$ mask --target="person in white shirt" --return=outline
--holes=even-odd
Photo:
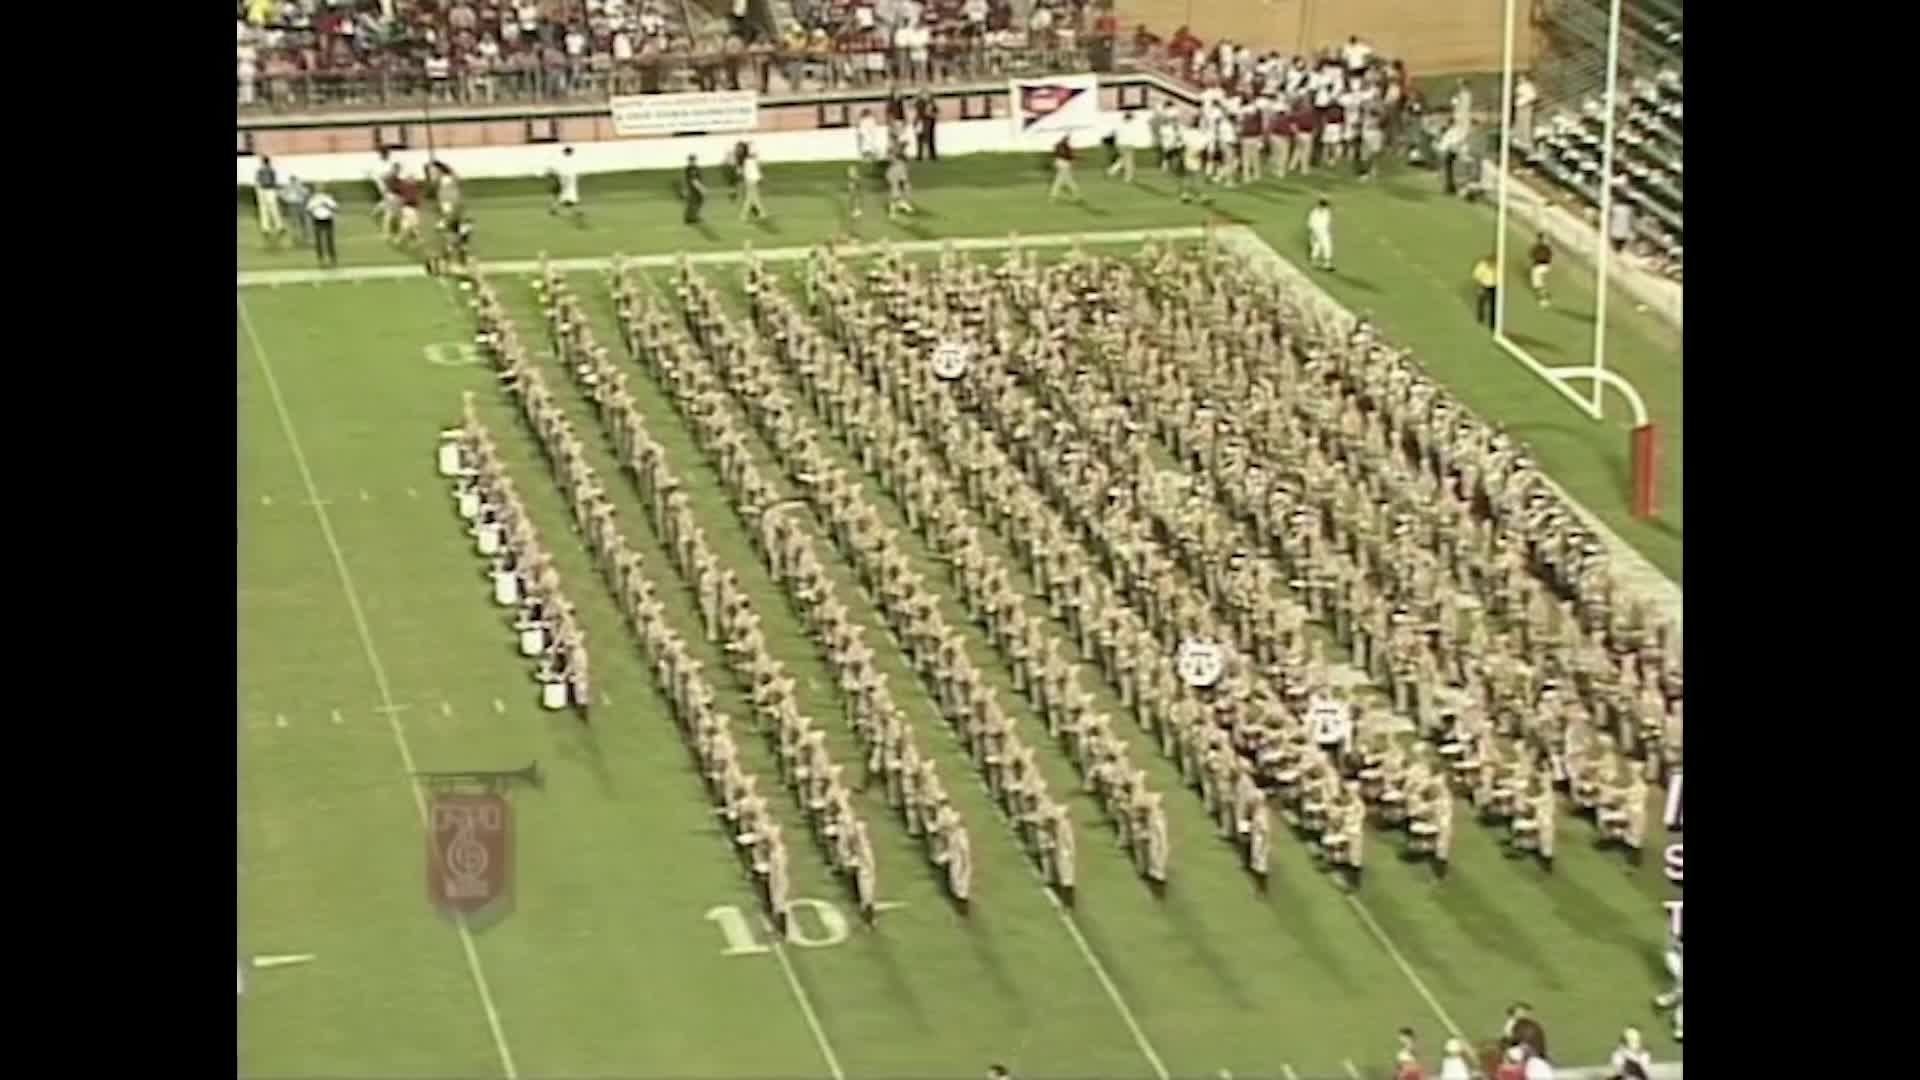
[[[1673,1033],[1675,1041],[1682,1041],[1683,981],[1683,966],[1682,941],[1679,935],[1675,935],[1665,954],[1666,966],[1674,981],[1672,989],[1657,996],[1654,1003],[1658,1009],[1673,1009]]]
[[[1511,138],[1514,144],[1524,148],[1530,148],[1533,142],[1534,113],[1538,98],[1538,90],[1528,75],[1523,73],[1519,77],[1514,88],[1513,106],[1514,110],[1513,125]]]
[[[1210,136],[1202,118],[1196,113],[1193,124],[1180,133],[1179,157],[1176,166],[1181,202],[1188,202],[1200,195],[1199,186],[1210,141]]]
[[[1333,270],[1333,258],[1332,214],[1329,202],[1323,197],[1309,213],[1307,220],[1310,264],[1320,269]],[[1315,730],[1316,742],[1344,742],[1350,733],[1350,724],[1343,706],[1337,719],[1330,711],[1323,730]],[[1322,733],[1330,736],[1329,740],[1321,740]]]
[[[577,223],[584,224],[584,212],[580,205],[579,181],[580,177],[574,158],[574,150],[571,146],[563,148],[560,160],[548,173],[552,187],[553,197],[549,211],[553,216],[564,212],[572,216]]]
[[[761,163],[756,149],[750,147],[741,167],[742,194],[741,201],[740,220],[745,221],[751,215],[764,220],[768,216],[761,199],[760,187],[763,176]]]
[[[1653,1063],[1651,1054],[1643,1047],[1641,1033],[1635,1028],[1629,1027],[1623,1030],[1620,1043],[1616,1046],[1609,1060],[1612,1080],[1647,1080],[1650,1076]]]
[[[1456,1037],[1447,1041],[1444,1048],[1444,1055],[1439,1069],[1438,1080],[1471,1080],[1474,1071],[1469,1063],[1467,1048],[1464,1042]]]
[[[1472,101],[1472,94],[1465,80],[1460,80],[1451,99],[1452,117],[1454,125],[1463,129],[1467,128],[1471,121]]]
[[[862,110],[855,131],[857,152],[862,161],[870,167],[878,167],[881,157],[882,143],[884,135],[879,123],[870,110]]]
[[[1142,125],[1138,122],[1136,109],[1123,113],[1121,123],[1114,134],[1115,158],[1105,171],[1109,177],[1117,176],[1130,185],[1135,179],[1135,152],[1140,143]]]
[[[1162,172],[1173,172],[1178,168],[1182,143],[1182,129],[1171,102],[1163,101],[1154,118],[1154,125],[1157,129],[1157,143],[1159,154],[1159,167]]]
[[[1528,1052],[1525,1056],[1523,1074],[1526,1080],[1554,1080],[1555,1071],[1551,1063],[1546,1059]]]
[[[389,150],[382,148],[377,153],[376,161],[368,168],[366,175],[375,195],[373,218],[380,226],[383,234],[388,234],[397,222],[398,198],[391,189],[390,180],[398,170],[398,163],[392,160]]]
[[[1634,207],[1621,197],[1620,193],[1617,189],[1610,205],[1609,236],[1616,252],[1624,252],[1634,235]]]
[[[1365,70],[1371,58],[1372,49],[1356,36],[1351,36],[1342,50],[1342,58],[1349,74],[1356,77]]]
[[[337,200],[321,185],[316,184],[307,202],[306,211],[313,224],[316,255],[321,265],[337,267],[338,261],[335,245],[335,218],[338,208]]]

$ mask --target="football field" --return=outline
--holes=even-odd
[[[353,201],[343,216],[341,281],[243,285],[238,309],[242,953],[313,955],[311,962],[248,972],[240,1019],[242,1074],[283,1077],[967,1077],[1000,1060],[1025,1077],[1384,1077],[1398,1026],[1417,1028],[1428,1061],[1449,1032],[1485,1039],[1513,999],[1535,1005],[1561,1062],[1599,1062],[1622,1024],[1640,1024],[1662,1060],[1678,1057],[1647,1002],[1663,985],[1660,871],[1591,848],[1591,826],[1569,817],[1555,873],[1504,856],[1498,834],[1461,813],[1453,873],[1441,883],[1379,842],[1360,893],[1343,891],[1284,830],[1277,830],[1273,887],[1262,895],[1157,752],[1135,755],[1167,798],[1175,855],[1173,888],[1156,898],[1077,796],[1082,882],[1072,911],[1054,904],[901,656],[882,658],[975,839],[974,905],[961,917],[893,815],[866,793],[887,909],[868,931],[812,846],[794,845],[795,928],[776,948],[636,643],[596,572],[534,442],[469,349],[474,327],[458,288],[424,274],[373,278],[351,270],[401,263]],[[1413,352],[1473,408],[1517,434],[1561,485],[1677,581],[1680,549],[1681,374],[1678,336],[1621,302],[1610,305],[1610,363],[1639,386],[1664,433],[1666,513],[1650,524],[1627,517],[1625,424],[1594,425],[1500,352],[1471,321],[1470,265],[1491,243],[1491,213],[1442,198],[1433,175],[1402,171],[1369,186],[1329,177],[1219,193],[1214,212],[1249,226],[1285,259],[1305,264],[1304,213],[1318,193],[1335,200],[1339,271],[1321,284]],[[768,225],[739,225],[725,196],[710,201],[705,229],[683,227],[665,177],[587,178],[585,227],[551,218],[534,183],[469,184],[483,261],[807,246],[841,230],[842,168],[771,166]],[[439,431],[456,423],[468,390],[500,441],[590,636],[598,704],[591,727],[538,707],[536,688],[432,458]],[[1131,190],[1081,170],[1087,204],[1048,207],[1036,159],[978,158],[916,168],[920,218],[889,226],[870,204],[862,238],[907,241],[1196,227],[1205,219],[1155,173]],[[547,783],[514,793],[516,906],[508,917],[469,933],[428,903],[418,769],[513,769],[537,758]],[[648,424],[687,483],[708,541],[753,595],[771,647],[850,758],[834,676],[754,553],[709,460],[668,398],[635,365],[629,375]],[[1583,361],[1593,317],[1573,266],[1562,267],[1563,308],[1510,307],[1513,331],[1548,364]],[[616,501],[623,529],[651,558],[659,542],[584,402],[563,395]],[[655,567],[677,627],[713,672],[723,667],[678,579]],[[243,206],[237,257],[244,272],[311,267],[307,251],[264,251]],[[530,345],[543,324],[529,274],[495,279]],[[602,342],[619,341],[603,273],[572,274]],[[833,561],[834,586],[855,617],[878,624],[850,566]],[[1038,739],[1055,790],[1079,788],[1053,743]],[[923,575],[940,581],[930,551],[914,549]],[[737,267],[707,268],[731,286]]]

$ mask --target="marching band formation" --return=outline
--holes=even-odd
[[[626,350],[688,424],[763,565],[838,682],[845,731],[865,764],[857,782],[832,756],[829,733],[803,709],[738,575],[709,549],[694,504],[642,422],[624,371],[593,338],[576,297],[550,268],[538,282],[555,351],[634,481],[661,542],[825,851],[871,918],[876,874],[866,825],[853,810],[853,784],[879,788],[964,910],[972,892],[970,837],[879,658],[872,633],[892,640],[1046,882],[1071,902],[1076,848],[1071,795],[1049,788],[1044,748],[1023,738],[1020,712],[1035,713],[1118,847],[1156,891],[1168,885],[1171,855],[1164,799],[1135,761],[1136,742],[1165,756],[1260,884],[1270,872],[1273,811],[1357,886],[1372,824],[1446,873],[1458,800],[1550,870],[1564,800],[1636,860],[1646,843],[1649,787],[1680,764],[1680,660],[1673,631],[1613,584],[1604,552],[1509,437],[1477,420],[1363,323],[1346,336],[1311,318],[1287,287],[1213,250],[1149,246],[1126,259],[1074,251],[1048,264],[1016,243],[993,265],[952,252],[918,263],[886,249],[860,264],[818,249],[791,292],[756,258],[745,267],[746,321],[730,316],[724,294],[684,259],[664,296],[644,272],[617,259],[611,287]],[[780,836],[686,645],[667,628],[663,603],[492,290],[476,276],[482,334],[556,470],[580,528],[635,624],[714,792],[772,897]],[[470,417],[461,462],[494,459]],[[942,584],[915,567],[945,565]]]

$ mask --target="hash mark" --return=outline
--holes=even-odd
[[[603,691],[602,698],[602,704],[605,706],[612,706],[613,702],[610,696]]]
[[[443,715],[449,717],[453,715],[453,710],[451,705],[445,701],[440,702],[440,708]]]
[[[505,709],[503,704],[497,697],[492,703],[496,713],[504,714]]]
[[[279,728],[284,728],[288,726],[288,722],[284,715],[276,714],[275,719],[275,726]]]
[[[261,495],[261,502],[263,506],[272,506],[272,498],[268,495]]]
[[[1355,1080],[1361,1080],[1361,1074],[1351,1059],[1343,1059],[1343,1066],[1348,1076]]]
[[[336,725],[343,724],[343,719],[339,710],[336,708],[331,711],[331,722]]]
[[[407,490],[407,494],[409,498],[418,498],[418,493],[416,489],[409,487]]]
[[[370,501],[370,497],[368,493],[364,488],[359,491],[360,501],[365,502]]]

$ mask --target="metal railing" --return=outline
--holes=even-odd
[[[238,87],[241,116],[284,113],[433,105],[479,106],[585,104],[617,95],[745,89],[771,93],[778,89],[794,92],[950,85],[994,77],[1112,70],[1114,36],[1067,33],[1013,44],[986,37],[957,35],[933,42],[923,54],[892,48],[879,38],[845,40],[823,51],[761,46],[735,51],[652,54],[618,62],[605,55],[559,63],[520,60],[479,69],[454,65],[444,78],[430,78],[421,64],[365,70],[265,73]]]

